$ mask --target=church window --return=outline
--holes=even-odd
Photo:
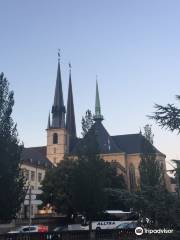
[[[58,144],[58,135],[59,134],[55,133],[53,135],[53,144]]]
[[[132,163],[129,168],[129,176],[130,180],[129,178],[130,182],[130,190],[133,191],[136,189],[136,183],[135,172],[135,168]]]

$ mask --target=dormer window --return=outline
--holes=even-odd
[[[55,133],[53,135],[53,144],[58,144],[58,135],[59,134]]]

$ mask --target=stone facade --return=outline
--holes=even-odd
[[[68,149],[68,139],[67,141],[68,136],[67,132],[65,128],[60,129],[50,128],[51,129],[47,129],[47,158],[55,165],[56,165],[62,160],[63,160],[65,153],[67,153]]]

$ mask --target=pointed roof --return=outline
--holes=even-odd
[[[66,128],[71,138],[75,138],[76,136],[76,130],[75,115],[74,110],[73,93],[72,89],[71,72],[71,66],[69,63],[69,81],[68,94],[67,107],[66,124]]]
[[[58,59],[58,63],[57,74],[56,83],[54,99],[54,103],[52,107],[52,128],[64,128],[65,126],[65,109],[63,97],[62,85],[61,76],[60,63],[60,59]]]
[[[152,151],[151,153],[153,152],[157,154],[161,154],[161,155],[165,156],[164,154],[159,151],[156,147],[149,142],[148,141],[141,133],[137,133],[139,134],[130,134],[122,135],[110,136],[117,145],[120,148],[125,152],[128,154],[133,154],[142,153],[142,145],[145,140],[149,147],[151,147]]]
[[[47,129],[51,128],[51,122],[50,118],[50,114],[49,112],[48,120]]]
[[[60,65],[60,61],[58,60],[57,76],[56,81],[55,93],[54,98],[54,105],[57,106],[64,106],[63,94],[62,87],[61,74]]]
[[[83,139],[79,140],[71,152],[73,154],[77,154],[79,150],[80,149],[82,148],[85,143],[86,145],[86,138],[88,138],[88,137],[90,136],[87,136],[93,132],[95,133],[98,145],[98,149],[100,154],[118,153],[122,153],[123,152],[116,144],[112,137],[109,134],[103,125],[101,121],[95,121],[91,128],[88,132]]]
[[[103,116],[101,114],[101,108],[100,103],[99,92],[97,78],[96,81],[96,91],[95,106],[95,112],[94,119],[95,121],[99,120],[102,121],[103,120]]]

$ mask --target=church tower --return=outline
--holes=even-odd
[[[61,161],[67,151],[67,132],[65,126],[65,109],[63,97],[62,84],[61,77],[60,62],[60,58],[58,58],[58,65],[56,83],[54,99],[54,103],[53,104],[51,114],[52,112],[52,122],[50,116],[50,114],[48,119],[47,136],[47,158],[55,165]],[[59,52],[58,55],[60,57]]]
[[[69,64],[69,80],[68,95],[67,106],[66,123],[66,127],[68,139],[68,150],[70,151],[72,148],[74,141],[75,140],[77,136],[76,135],[76,130],[75,115],[74,110],[73,93],[72,89],[71,72],[71,64]]]

